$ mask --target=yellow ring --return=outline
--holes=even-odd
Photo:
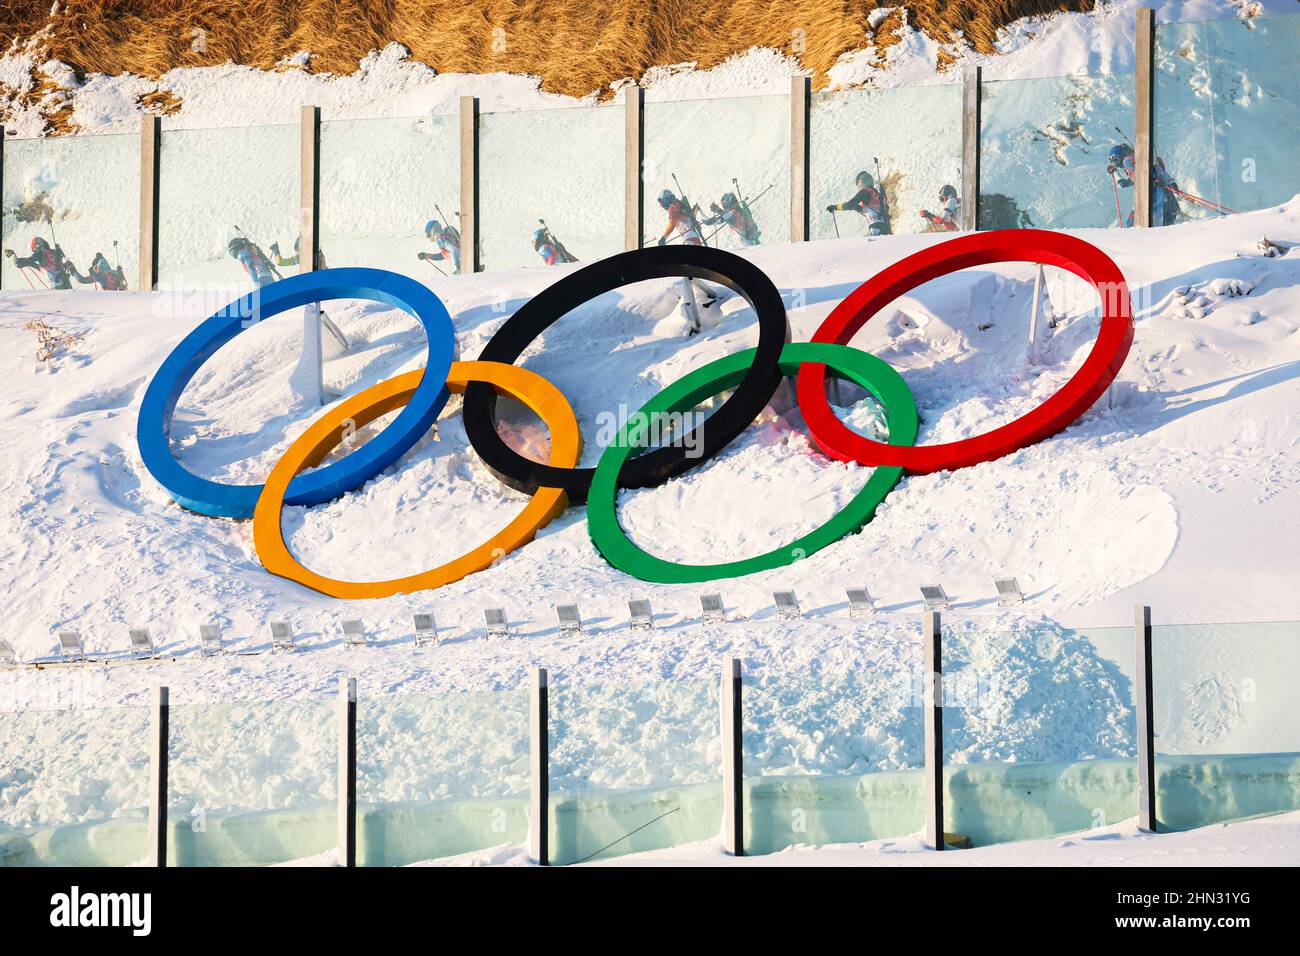
[[[297,473],[322,461],[343,439],[345,428],[354,430],[407,403],[421,382],[423,368],[386,380],[344,401],[311,425],[289,448],[271,472],[258,499],[253,519],[254,548],[267,571],[330,596],[348,599],[376,598],[440,587],[490,566],[495,560],[533,540],[537,532],[568,507],[568,497],[563,489],[539,488],[523,511],[504,529],[467,554],[428,571],[387,581],[361,582],[335,580],[308,570],[293,557],[284,541],[281,528],[281,514],[286,490]],[[535,373],[517,366],[492,361],[452,362],[446,383],[449,390],[460,394],[470,381],[491,384],[498,393],[521,401],[542,419],[550,431],[550,466],[571,469],[581,455],[582,441],[576,417],[569,403],[555,385]]]

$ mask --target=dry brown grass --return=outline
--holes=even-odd
[[[775,48],[798,57],[820,88],[839,55],[875,44],[878,52],[895,42],[901,14],[891,14],[873,35],[866,21],[874,7],[894,5],[898,0],[631,0],[247,0],[65,0],[51,16],[51,0],[5,0],[0,7],[0,41],[24,40],[46,29],[47,54],[84,71],[157,77],[173,67],[239,63],[267,69],[298,51],[311,50],[313,72],[352,73],[362,56],[395,40],[409,48],[413,58],[444,72],[506,71],[539,75],[544,90],[579,96],[608,89],[611,81],[640,76],[652,66],[692,61],[707,69],[753,46]],[[1057,11],[1091,9],[1094,0],[909,0],[906,4],[912,24],[946,42],[962,41],[983,52],[991,52],[997,29],[1021,17]]]

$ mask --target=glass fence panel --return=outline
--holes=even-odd
[[[13,290],[56,288],[79,290],[134,288],[138,273],[139,181],[139,137],[127,134],[61,137],[49,139],[8,139],[3,145],[2,247],[16,254],[0,258],[0,289]]]
[[[297,124],[238,128],[165,130],[161,134],[159,189],[158,276],[159,288],[226,288],[241,293],[298,270],[290,263],[300,227],[299,192],[300,141]]]
[[[485,271],[560,264],[571,261],[591,262],[622,251],[624,243],[624,108],[620,106],[486,113],[480,117],[480,201],[482,262]]]
[[[885,839],[914,833],[923,826],[923,712],[921,708],[921,659],[918,645],[910,643],[898,648],[885,667],[846,674],[746,677],[742,691],[745,789],[745,853],[771,853],[796,844],[819,845]]]
[[[149,716],[146,708],[108,708],[43,711],[0,712],[0,866],[124,866],[142,863],[148,854],[147,821],[149,770]]]
[[[502,846],[518,847],[527,839],[530,771],[529,748],[528,691],[524,690],[416,696],[361,698],[358,705],[358,823],[358,865],[400,865]]]
[[[943,632],[945,795],[945,829],[951,843],[977,846],[1009,841],[1041,838],[1115,824],[1137,813],[1134,691],[1122,644],[1059,628],[1040,628],[1010,632]],[[1133,659],[1133,631],[1128,630],[1128,659]]]
[[[267,702],[243,701],[221,704],[174,706],[170,707],[169,824],[169,859],[175,866],[245,866],[289,862],[333,852],[337,835],[337,732],[333,700],[290,700]]]
[[[459,271],[459,117],[431,114],[417,117],[328,121],[321,124],[320,161],[321,255],[327,265],[377,267],[425,279]]]
[[[980,195],[980,229],[1113,227],[1128,221],[1132,211],[1132,193],[1122,176],[1113,178],[1108,169],[1112,147],[1131,141],[1134,110],[1134,75],[1073,76],[984,82],[981,87]]]
[[[1152,684],[1157,771],[1157,820],[1168,829],[1183,829],[1262,814],[1300,809],[1300,714],[1295,705],[1295,680],[1300,671],[1300,622],[1168,625],[1152,627]]]
[[[755,96],[645,104],[644,213],[647,245],[653,245],[662,237],[669,243],[705,243],[724,248],[789,241],[790,133],[789,96]]]
[[[934,85],[812,94],[809,123],[809,178],[810,238],[817,239],[884,234],[904,234],[957,229],[960,222],[962,88],[958,84]]]
[[[717,683],[701,680],[618,686],[553,686],[550,691],[550,855],[554,864],[570,864],[709,839],[719,835],[722,817],[720,716]]]
[[[1296,50],[1300,48],[1300,15],[1161,24],[1156,29],[1154,108],[1155,142],[1159,175],[1174,191],[1155,189],[1153,201],[1179,219],[1206,219],[1226,212],[1253,210],[1281,203],[1300,192],[1300,165],[1296,158],[1300,140],[1300,91],[1296,83]]]

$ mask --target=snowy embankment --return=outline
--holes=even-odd
[[[918,765],[919,711],[908,693],[918,661],[918,584],[941,580],[956,601],[945,626],[961,633],[948,664],[985,675],[979,706],[952,711],[947,745],[953,760],[1066,761],[1131,754],[1131,639],[1091,640],[1075,628],[1129,624],[1134,601],[1153,604],[1158,622],[1300,621],[1295,587],[1300,379],[1300,252],[1258,257],[1258,239],[1300,242],[1300,200],[1277,209],[1159,231],[1079,231],[1117,260],[1135,293],[1136,337],[1115,396],[1061,434],[996,463],[903,480],[870,526],[787,569],[720,583],[732,620],[719,626],[698,622],[697,588],[642,584],[610,568],[589,544],[582,509],[571,510],[497,566],[437,591],[368,602],[337,602],[268,575],[256,561],[247,523],[206,518],[178,509],[145,472],[135,447],[135,418],[144,388],[167,351],[203,317],[159,295],[11,293],[1,297],[0,552],[9,598],[7,636],[24,659],[51,657],[55,629],[80,627],[92,653],[118,663],[0,672],[4,709],[141,705],[150,686],[168,683],[174,704],[326,696],[345,671],[379,709],[386,695],[519,688],[533,663],[596,695],[569,717],[585,739],[556,770],[607,788],[695,784],[715,765],[716,710],[706,695],[673,717],[647,754],[645,707],[619,699],[619,685],[713,680],[721,656],[737,655],[765,687],[748,698],[759,763],[767,772],[848,774]],[[923,443],[975,435],[1028,410],[1064,383],[1097,332],[1096,297],[1071,276],[1048,269],[1051,318],[1033,362],[1025,354],[1032,266],[1003,264],[942,278],[900,299],[871,321],[853,342],[899,368],[919,400]],[[864,483],[870,470],[826,461],[809,444],[796,411],[768,415],[717,458],[658,489],[623,495],[620,513],[633,538],[663,556],[710,561],[762,552],[823,522]],[[288,544],[310,568],[372,578],[408,573],[453,557],[511,519],[521,503],[477,462],[452,404],[437,433],[375,481],[329,505],[284,512]],[[524,363],[561,387],[591,436],[607,411],[634,410],[668,381],[756,341],[755,317],[740,298],[723,299],[706,334],[683,337],[670,281],[646,282],[597,298],[556,325]],[[183,463],[208,477],[254,481],[317,414],[294,388],[301,322],[288,315],[256,325],[213,357],[182,396],[172,439]],[[1300,667],[1300,647],[1286,630],[1249,648],[1231,630],[1163,660],[1171,708],[1159,718],[1165,753],[1300,752],[1287,681]],[[69,718],[42,720],[0,756],[6,826],[104,818],[142,804],[141,756]],[[329,798],[333,774],[329,715],[297,710],[285,720],[207,718],[239,735],[214,741],[223,774],[185,791],[197,806],[285,809]],[[371,798],[408,801],[438,794],[518,791],[519,727],[487,757],[453,741],[480,725],[446,718],[453,699],[434,696],[388,728]],[[941,236],[764,247],[748,253],[784,292],[794,340],[806,340],[840,299],[870,274]],[[356,346],[327,360],[327,382],[348,393],[421,363],[422,338],[412,319],[368,303],[336,303],[329,311]],[[536,270],[439,280],[432,285],[456,316],[462,356],[475,357],[508,312],[559,274]],[[298,654],[200,658],[197,624],[221,621],[235,651],[266,651],[269,620],[289,619],[303,644]],[[29,321],[38,319],[81,336],[65,355],[37,370]],[[148,624],[171,661],[134,664],[123,661],[127,625]],[[446,642],[415,652],[409,633],[412,611],[436,610]],[[997,608],[989,575],[1015,573],[1029,600],[1020,608]],[[625,600],[645,594],[660,617],[650,635],[627,630]],[[363,617],[378,646],[345,652],[337,634],[342,617]],[[848,619],[843,588],[867,584],[878,600],[875,619]],[[485,640],[480,608],[501,604],[516,625],[512,639]],[[566,637],[554,625],[554,603],[579,601],[587,631]],[[772,588],[796,590],[805,616],[778,623],[771,609]],[[845,671],[865,686],[842,692]]]

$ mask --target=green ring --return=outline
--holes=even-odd
[[[589,535],[595,547],[611,565],[642,580],[665,583],[693,583],[744,575],[786,566],[865,526],[904,471],[899,467],[877,467],[864,488],[827,523],[790,544],[753,558],[719,564],[697,565],[674,563],[647,553],[629,540],[617,519],[617,490],[620,469],[638,446],[637,438],[655,416],[685,412],[741,381],[757,350],[751,349],[716,360],[664,388],[637,412],[603,453],[594,474],[587,503]],[[782,374],[794,375],[803,363],[819,363],[868,390],[884,407],[891,445],[913,446],[917,437],[918,419],[914,398],[900,374],[882,360],[856,348],[828,343],[795,343],[785,345],[778,360]]]

